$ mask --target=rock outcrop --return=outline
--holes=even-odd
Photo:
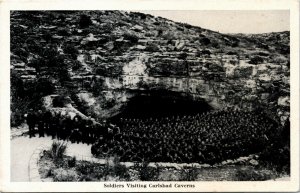
[[[289,32],[284,32],[250,35],[239,34],[233,35],[223,34],[186,24],[178,23],[162,18],[140,13],[117,11],[99,11],[65,12],[58,11],[32,12],[12,11],[11,16],[11,70],[24,82],[36,82],[42,79],[51,80],[50,84],[54,85],[55,89],[47,94],[67,94],[81,107],[81,111],[97,118],[106,118],[117,114],[128,101],[135,95],[133,91],[165,89],[192,96],[194,100],[204,100],[215,109],[230,108],[248,110],[263,109],[274,118],[284,122],[289,116],[290,85]]]

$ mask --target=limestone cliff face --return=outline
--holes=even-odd
[[[162,18],[143,14],[118,11],[52,12],[18,12],[11,13],[11,69],[25,82],[32,82],[42,79],[48,79],[57,87],[53,92],[57,94],[68,94],[85,113],[98,118],[106,118],[117,114],[128,102],[135,95],[135,91],[165,89],[191,96],[196,100],[204,100],[215,109],[231,108],[251,110],[261,108],[283,121],[289,117],[290,78],[289,57],[289,32],[274,33],[253,35],[232,35],[222,34],[205,29],[175,22]]]

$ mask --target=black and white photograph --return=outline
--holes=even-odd
[[[10,107],[10,140],[10,182],[77,182],[81,183],[94,182],[103,182],[102,188],[141,188],[146,190],[162,188],[165,192],[170,188],[196,188],[195,182],[227,182],[246,181],[291,182],[291,83],[292,65],[299,65],[291,63],[291,10],[164,10],[120,9],[68,10],[56,10],[9,10],[10,98],[8,102]]]

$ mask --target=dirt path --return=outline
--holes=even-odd
[[[40,146],[49,146],[53,143],[51,137],[46,137],[40,138],[38,137],[30,138],[27,136],[19,136],[21,137],[16,137],[11,140],[11,181],[18,182],[30,181],[29,180],[29,175],[28,166],[30,158],[35,149],[39,147]],[[74,155],[79,156],[83,156],[90,157],[92,156],[90,148],[91,150],[91,145],[83,144],[82,143],[76,144],[68,143],[67,154],[72,156]]]

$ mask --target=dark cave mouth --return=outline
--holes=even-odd
[[[137,118],[160,117],[174,116],[181,115],[179,116],[188,115],[194,115],[199,113],[208,112],[214,109],[204,100],[194,99],[190,96],[185,93],[181,93],[163,90],[156,90],[154,91],[135,91],[135,96],[130,99],[127,104],[118,115],[117,115],[112,119],[119,118]]]

